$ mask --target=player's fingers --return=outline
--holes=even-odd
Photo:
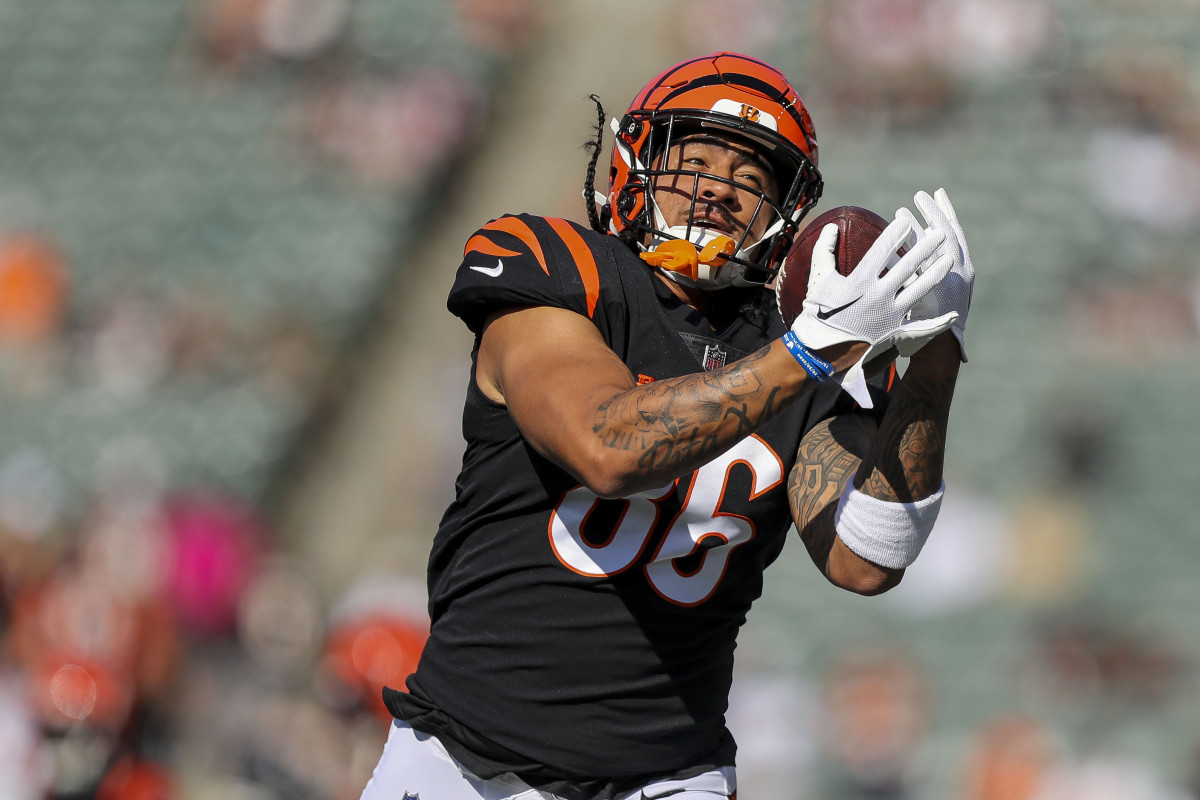
[[[956,262],[955,268],[961,270],[969,263],[969,258],[962,232],[955,219],[947,214],[946,210],[936,198],[923,191],[918,193],[914,200],[928,224],[932,227],[944,230],[948,238],[948,249]],[[945,196],[944,190],[939,189],[940,195]]]
[[[910,309],[931,291],[941,282],[954,266],[954,260],[949,254],[941,253],[932,263],[928,265],[920,275],[906,287],[900,289],[896,296],[896,306],[903,309]]]
[[[896,215],[896,220],[902,220],[908,223],[911,229],[907,237],[900,245],[910,248],[914,246],[918,238],[924,227],[919,222],[911,211],[906,207],[902,207],[897,210]]]
[[[829,223],[823,227],[814,245],[810,266],[809,280],[808,285],[810,293],[824,281],[825,277],[836,270],[836,260],[834,254],[839,233],[837,223]]]
[[[954,209],[947,192],[943,187],[935,191],[934,200],[940,210],[950,221],[957,231],[961,231],[961,227]]]
[[[942,247],[946,237],[945,232],[934,229],[920,237],[913,247],[900,258],[882,279],[892,290],[897,290],[914,276],[928,271],[931,261]]]
[[[924,191],[919,191],[914,198],[914,202],[929,226],[937,226],[944,225],[948,228],[951,227],[950,220],[932,196]]]
[[[838,226],[836,223],[830,222],[823,227],[814,246],[814,252],[820,252],[832,255],[839,235]]]
[[[924,234],[924,228],[912,212],[906,207],[900,207],[896,213],[896,219],[906,221],[912,227],[908,237],[902,246],[910,251],[915,245],[920,235]],[[904,285],[911,283],[917,277],[915,272],[905,280]]]
[[[923,191],[914,198],[915,202],[929,226],[942,228],[947,231],[948,235],[952,235],[961,239],[961,230],[956,225],[954,220],[945,210],[934,197]]]
[[[973,277],[974,271],[970,256],[969,250],[962,227],[945,188],[939,188],[935,193],[935,201],[939,208],[949,221],[962,250],[965,264],[969,273]]]
[[[898,251],[909,242],[913,229],[908,219],[898,218],[888,224],[864,254],[852,275],[859,281],[869,281],[889,274],[899,260]],[[865,272],[857,270],[860,265],[864,265],[868,268]]]

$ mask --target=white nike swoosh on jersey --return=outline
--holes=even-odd
[[[502,260],[498,259],[498,263],[496,267],[484,267],[472,265],[469,268],[476,271],[493,278],[498,277],[502,274],[504,267]]]

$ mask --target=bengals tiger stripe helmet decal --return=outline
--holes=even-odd
[[[804,103],[782,73],[762,61],[737,53],[719,52],[672,66],[644,87],[621,120],[611,121],[615,139],[611,159],[609,191],[605,202],[610,230],[648,252],[669,241],[685,239],[701,251],[701,264],[686,271],[663,270],[674,280],[707,288],[766,284],[774,277],[802,218],[820,197],[823,183],[817,167],[818,149],[813,124]],[[748,231],[737,243],[714,246],[709,236],[691,226],[670,228],[656,207],[650,190],[659,176],[682,175],[692,181],[692,204],[696,204],[699,177],[728,183],[760,199],[758,213],[771,215],[765,233],[756,241],[747,241]],[[761,152],[773,166],[780,196],[772,198],[759,189],[708,173],[665,169],[661,156],[684,134],[699,130],[714,131],[739,138]],[[702,254],[720,250],[707,265]],[[662,260],[642,254],[652,264]]]

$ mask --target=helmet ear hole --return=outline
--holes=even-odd
[[[630,216],[634,211],[638,202],[635,192],[635,187],[627,185],[621,189],[617,199],[616,207],[623,220],[630,221]]]
[[[643,123],[636,117],[632,114],[627,113],[623,118],[621,124],[621,130],[622,134],[630,139],[637,139],[641,133]]]

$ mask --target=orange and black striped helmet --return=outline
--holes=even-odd
[[[821,195],[822,181],[817,167],[818,151],[813,123],[803,102],[784,74],[762,61],[737,53],[719,52],[673,65],[643,88],[620,121],[612,120],[616,139],[612,151],[607,208],[610,228],[650,251],[667,240],[684,238],[696,242],[689,224],[686,231],[668,227],[648,190],[658,176],[683,175],[693,180],[692,204],[697,203],[698,176],[731,184],[760,198],[757,213],[770,215],[770,223],[758,241],[738,241],[732,255],[727,250],[719,265],[691,278],[675,273],[670,277],[707,288],[766,284],[773,278],[802,219]],[[780,197],[771,197],[753,187],[707,173],[667,169],[661,156],[683,135],[701,130],[735,136],[762,152],[773,167]]]

